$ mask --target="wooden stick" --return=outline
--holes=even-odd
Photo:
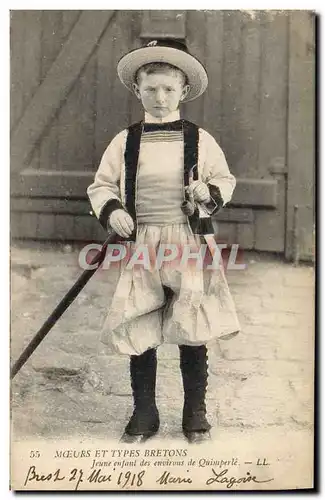
[[[10,378],[13,379],[42,341],[63,314],[75,299],[98,268],[105,258],[107,246],[116,242],[118,237],[114,232],[108,236],[99,253],[94,257],[90,263],[90,265],[99,264],[95,269],[85,269],[75,283],[63,298],[48,318],[22,353],[18,360],[14,364],[11,370]]]

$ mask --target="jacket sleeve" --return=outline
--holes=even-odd
[[[120,208],[124,209],[121,199],[120,188],[120,184],[122,165],[124,162],[124,151],[126,131],[123,131],[114,138],[105,151],[103,155],[98,169],[95,175],[94,182],[88,187],[87,192],[89,198],[93,209],[102,226],[107,230],[109,215],[115,210]]]
[[[207,211],[212,215],[216,213],[227,203],[231,200],[236,184],[236,179],[230,172],[224,153],[213,137],[205,131],[202,130],[202,146],[204,150],[204,157],[203,176],[202,180],[208,185],[211,199],[209,203],[205,204]]]

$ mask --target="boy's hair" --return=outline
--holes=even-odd
[[[184,86],[188,84],[188,79],[186,74],[179,68],[171,64],[163,62],[150,62],[140,67],[137,71],[135,75],[135,83],[139,84],[139,75],[143,72],[148,75],[156,73],[160,73],[167,70],[168,71],[172,71],[182,76]]]

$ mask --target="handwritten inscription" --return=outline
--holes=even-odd
[[[156,480],[156,483],[163,485],[174,484],[179,484],[186,483],[190,484],[192,483],[192,479],[190,477],[174,476],[168,471],[164,471],[162,475]]]
[[[53,481],[54,483],[57,481],[64,480],[66,476],[60,476],[61,472],[59,468],[55,472],[51,472],[46,474],[37,473],[36,471],[36,467],[32,465],[29,469],[25,479],[24,485],[25,487],[28,482],[46,482]]]
[[[38,471],[35,465],[30,466],[26,475],[24,485],[40,483],[56,483],[60,481],[66,480],[72,484],[77,491],[82,483],[95,484],[111,484],[118,486],[122,489],[129,488],[138,488],[143,487],[146,471],[134,472],[130,470],[121,472],[117,472],[111,471],[103,473],[101,468],[92,470],[90,474],[85,473],[83,469],[74,468],[66,475],[63,474],[60,468],[46,473]],[[249,472],[242,476],[238,475],[233,475],[227,468],[219,471],[212,468],[207,479],[203,478],[207,486],[214,486],[218,484],[222,485],[228,489],[230,489],[237,485],[251,483],[256,483],[258,484],[271,482],[275,478],[261,479]],[[182,484],[193,484],[193,479],[187,470],[187,474],[173,474],[165,469],[156,480],[156,483],[163,486]]]
[[[101,469],[93,469],[91,473],[87,476],[83,469],[72,469],[67,476],[63,475],[60,468],[55,470],[54,472],[45,473],[37,471],[36,467],[34,465],[29,468],[25,479],[24,486],[28,484],[56,482],[66,480],[70,482],[74,482],[74,489],[77,490],[80,484],[84,482],[91,484],[95,483],[96,484],[109,483],[113,482],[122,488],[131,486],[141,487],[143,484],[143,478],[145,474],[144,470],[137,473],[133,473],[130,471],[120,472],[114,479],[112,473],[103,473]]]
[[[229,489],[233,487],[234,485],[242,483],[242,484],[251,482],[256,483],[263,483],[270,482],[274,480],[274,478],[263,480],[258,480],[254,474],[254,476],[249,472],[247,472],[246,476],[239,477],[233,476],[228,476],[228,469],[224,469],[221,471],[216,472],[213,468],[212,470],[212,474],[206,481],[206,485],[211,485],[217,483],[223,484]]]

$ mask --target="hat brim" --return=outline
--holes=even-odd
[[[205,69],[201,63],[193,56],[184,51],[169,47],[157,46],[152,47],[145,47],[133,50],[121,58],[118,64],[117,69],[118,76],[125,87],[132,91],[132,86],[135,80],[136,73],[140,67],[146,64],[156,62],[161,62],[170,64],[182,70],[187,76],[190,88],[189,92],[183,102],[194,100],[206,91],[208,83],[208,77]]]

